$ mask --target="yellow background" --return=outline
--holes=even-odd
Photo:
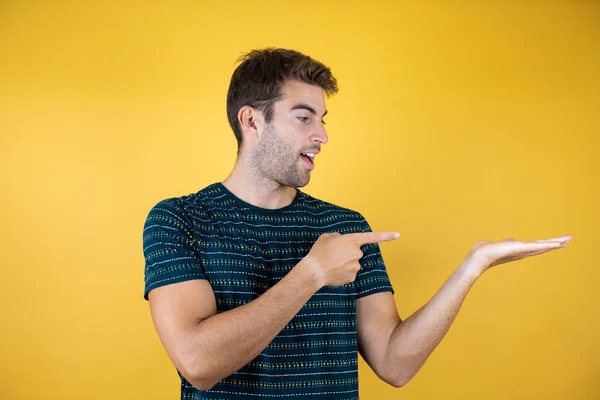
[[[225,94],[237,55],[256,47],[277,46],[298,49],[329,65],[340,83],[340,93],[328,101],[327,127],[330,137],[305,192],[363,213],[376,230],[396,229],[402,233],[401,241],[382,245],[400,314],[405,318],[429,300],[477,240],[513,237],[526,241],[572,233],[574,241],[565,249],[492,269],[475,284],[450,332],[415,378],[400,390],[383,383],[360,361],[360,392],[363,399],[600,399],[600,341],[598,248],[600,159],[600,2],[520,1],[221,2],[42,2],[1,0],[0,5],[0,153],[2,194],[0,211],[1,399],[178,399],[180,382],[154,330],[143,294],[142,226],[149,209],[161,199],[188,194],[227,177],[235,159],[235,140],[226,122]]]

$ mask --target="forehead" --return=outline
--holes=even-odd
[[[295,80],[286,80],[281,88],[281,98],[278,102],[284,107],[288,109],[298,103],[304,103],[312,106],[318,112],[324,113],[326,109],[324,91],[321,87],[302,82]]]

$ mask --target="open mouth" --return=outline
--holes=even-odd
[[[304,162],[308,168],[312,170],[315,166],[315,154],[313,153],[302,153],[301,152],[300,157]]]
[[[311,153],[301,153],[300,157],[309,165],[312,166],[314,166],[314,160],[315,154]]]

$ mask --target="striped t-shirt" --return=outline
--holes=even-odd
[[[241,200],[220,183],[214,183],[194,194],[162,200],[151,209],[144,226],[143,245],[145,260],[145,284],[144,299],[148,299],[148,292],[157,287],[193,279],[207,279],[211,285],[215,295],[218,313],[224,312],[253,301],[283,278],[309,251],[319,236],[329,232],[350,233],[371,231],[369,225],[360,213],[319,200],[298,189],[292,204],[279,209],[266,209],[257,207]],[[264,350],[246,366],[219,382],[208,391],[199,391],[178,372],[181,379],[181,399],[270,399],[275,398],[310,399],[358,399],[358,355],[356,329],[356,299],[373,293],[393,291],[377,244],[369,244],[360,247],[364,254],[360,261],[361,267],[354,282],[339,287],[327,286],[315,293],[299,312]]]

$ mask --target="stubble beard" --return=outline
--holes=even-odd
[[[298,155],[294,148],[293,144],[286,141],[282,136],[274,124],[270,123],[266,126],[254,152],[252,160],[253,169],[258,172],[260,178],[272,179],[282,185],[297,188],[306,186],[310,179],[310,175],[308,171],[301,171],[298,165]]]

